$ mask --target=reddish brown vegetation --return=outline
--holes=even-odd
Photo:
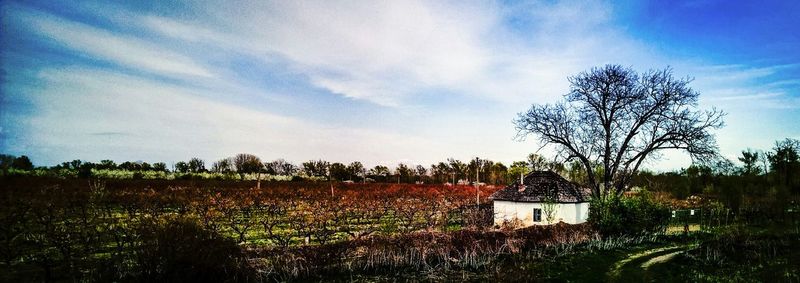
[[[470,211],[475,209],[476,188],[464,186],[448,187],[443,186],[396,184],[339,184],[319,183],[276,182],[264,184],[259,191],[253,182],[205,181],[88,180],[18,177],[3,178],[0,184],[0,220],[3,224],[0,230],[0,254],[2,258],[2,270],[33,270],[31,264],[38,266],[42,273],[21,275],[44,280],[101,277],[105,279],[150,278],[145,267],[162,268],[148,263],[148,239],[166,239],[192,236],[169,234],[195,230],[188,223],[193,223],[208,233],[208,238],[221,244],[234,241],[255,249],[270,250],[314,250],[300,245],[347,245],[347,241],[363,243],[414,232],[430,233],[470,227],[477,228],[486,221]],[[482,203],[495,189],[491,187],[481,187]],[[188,229],[167,229],[175,220]],[[197,266],[207,266],[215,264],[205,262]],[[326,254],[321,247],[318,257]]]

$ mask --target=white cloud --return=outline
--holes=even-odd
[[[75,158],[93,159],[112,158],[119,160],[136,160],[144,156],[154,156],[163,160],[183,160],[193,156],[221,158],[240,152],[251,152],[268,159],[282,157],[297,161],[318,158],[345,162],[355,160],[354,151],[368,164],[382,160],[407,160],[410,152],[424,156],[438,155],[447,148],[443,143],[407,135],[394,134],[390,132],[351,127],[341,128],[326,127],[287,117],[267,113],[203,98],[202,90],[169,85],[136,77],[117,74],[95,69],[71,67],[66,69],[47,69],[40,72],[39,79],[45,87],[28,94],[39,108],[30,118],[27,148],[38,148],[64,160]]]
[[[87,54],[90,58],[106,60],[118,64],[123,67],[129,67],[170,76],[178,76],[213,77],[213,73],[189,57],[135,37],[121,35],[111,31],[72,21],[48,14],[30,11],[25,8],[16,8],[15,13],[11,13],[20,23],[47,38],[51,39],[68,48]]]
[[[552,100],[567,89],[565,78],[590,66],[621,60],[631,62],[639,58],[651,58],[649,52],[642,50],[636,42],[621,35],[607,23],[611,11],[598,3],[589,4],[551,3],[516,7],[511,10],[492,4],[415,1],[383,2],[340,2],[336,1],[300,2],[249,2],[219,10],[220,2],[199,7],[206,14],[214,15],[212,19],[178,19],[148,16],[141,19],[143,25],[162,34],[191,42],[203,42],[250,53],[268,62],[276,55],[288,60],[296,72],[307,75],[313,84],[344,96],[390,106],[413,104],[410,97],[438,88],[455,93],[514,103],[521,99]],[[526,22],[528,34],[520,34],[503,21],[508,17],[515,17]]]
[[[506,161],[522,158],[537,146],[512,141],[511,117],[532,103],[553,102],[568,90],[566,77],[605,63],[618,63],[639,70],[675,65],[676,75],[689,74],[697,79],[691,85],[702,93],[701,104],[771,108],[798,108],[800,100],[784,89],[796,85],[796,80],[773,80],[784,66],[753,68],[746,65],[724,65],[667,57],[648,44],[637,40],[613,23],[614,10],[602,2],[538,2],[515,4],[414,1],[320,2],[280,1],[273,2],[207,3],[181,15],[156,14],[129,16],[142,12],[107,6],[80,10],[127,28],[124,34],[46,14],[22,9],[10,15],[33,31],[87,57],[174,78],[194,78],[189,85],[178,86],[104,70],[80,68],[43,71],[40,78],[46,90],[28,94],[44,112],[33,118],[37,128],[31,131],[45,147],[67,147],[87,151],[81,157],[127,149],[132,160],[148,153],[169,160],[185,159],[190,154],[213,158],[248,150],[267,158],[283,156],[297,161],[318,157],[339,161],[358,159],[368,162],[420,160],[424,164],[449,157],[470,158],[472,153]],[[393,132],[389,124],[377,129],[335,128],[302,120],[305,113],[293,113],[295,118],[276,115],[208,98],[281,98],[235,77],[237,64],[230,59],[288,63],[289,72],[300,74],[314,86],[351,98],[391,107],[400,112],[410,109],[431,117],[416,118],[419,131]],[[474,109],[485,106],[497,112],[464,112],[416,105],[422,95],[455,95]],[[722,132],[720,140],[747,141],[748,134]],[[221,51],[214,54],[191,53],[196,49]],[[85,135],[123,132],[129,135]],[[726,147],[729,154],[739,147]],[[323,107],[309,106],[312,112]]]
[[[781,79],[780,73],[796,66],[792,65],[777,65],[762,67],[751,67],[743,65],[705,65],[694,63],[696,64],[683,67],[687,73],[693,74],[694,81],[690,85],[701,93],[701,104],[752,109],[793,109],[800,108],[800,98],[791,94],[791,90],[797,81],[793,79]]]

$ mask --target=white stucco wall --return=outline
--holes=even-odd
[[[514,219],[520,220],[524,226],[554,224],[562,221],[569,224],[577,224],[587,222],[589,207],[589,202],[577,203],[562,203],[556,204],[555,215],[553,223],[547,223],[547,216],[544,210],[542,203],[520,202],[494,200],[493,202],[494,214],[494,221],[496,225],[500,225],[505,221],[514,221]],[[533,222],[533,208],[542,209],[542,217],[541,222]]]

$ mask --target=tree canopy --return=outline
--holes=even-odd
[[[519,113],[514,122],[520,140],[532,134],[536,136],[543,147],[552,146],[558,155],[566,161],[578,160],[587,172],[587,182],[596,197],[623,193],[631,179],[645,160],[659,157],[661,151],[668,149],[685,150],[696,160],[710,160],[717,156],[717,145],[711,130],[722,128],[724,113],[716,109],[700,110],[697,105],[699,94],[688,86],[691,80],[674,78],[670,69],[652,70],[640,74],[631,69],[616,65],[605,65],[569,78],[570,89],[562,101],[552,104],[535,104],[526,112]]]

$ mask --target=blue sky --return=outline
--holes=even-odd
[[[800,138],[800,16],[800,2],[794,1],[583,2],[571,1],[518,2],[348,1],[205,2],[201,4],[162,1],[140,3],[3,1],[0,34],[0,152],[30,156],[37,165],[51,165],[74,159],[97,161],[102,159],[176,162],[196,156],[212,161],[241,152],[254,153],[267,160],[282,158],[296,162],[318,158],[342,162],[359,160],[369,165],[406,163],[427,165],[450,157],[469,159],[477,156],[503,162],[520,160],[540,147],[532,140],[516,142],[512,119],[532,104],[558,101],[568,88],[566,77],[609,62],[643,70],[670,66],[677,77],[693,76],[692,87],[701,93],[700,108],[718,107],[729,113],[725,128],[716,132],[722,154],[733,160],[744,148],[769,149],[778,138]],[[689,158],[676,152],[670,152],[646,165],[653,170],[667,170],[688,166]]]

